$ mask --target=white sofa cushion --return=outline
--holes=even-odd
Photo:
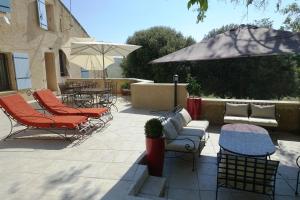
[[[170,119],[177,131],[178,132],[182,130],[183,126],[185,126],[185,122],[181,114],[177,113],[174,117],[170,118]]]
[[[165,149],[171,151],[188,152],[197,152],[198,148],[199,150],[200,141],[199,137],[191,136],[181,136],[179,135],[175,140],[167,141],[166,140],[166,144]],[[185,147],[189,147],[188,149]]]
[[[248,104],[238,104],[226,103],[226,109],[225,116],[235,116],[244,117],[248,117]]]
[[[190,121],[187,125],[187,127],[194,127],[202,129],[204,131],[206,131],[209,125],[209,121],[205,120],[194,120]]]
[[[205,131],[201,128],[195,127],[183,127],[183,128],[179,133],[178,131],[179,135],[184,136],[184,135],[191,136],[195,136],[199,138],[200,139],[205,135]]]
[[[249,118],[247,117],[229,116],[224,116],[224,123],[249,123]]]
[[[250,117],[260,118],[275,119],[275,105],[259,105],[251,104],[251,115]]]
[[[185,125],[186,126],[191,120],[192,122],[192,119],[190,115],[187,110],[183,108],[179,113],[179,115],[180,113],[183,119],[184,119]]]
[[[256,118],[250,117],[249,120],[250,123],[256,125],[270,127],[276,127],[278,126],[278,122],[274,119],[259,118],[255,117]]]
[[[163,123],[163,134],[165,135],[166,139],[175,139],[178,135],[178,133],[172,122],[171,122],[169,118],[167,121]]]

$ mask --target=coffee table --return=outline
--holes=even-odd
[[[219,145],[221,149],[231,153],[251,157],[264,157],[272,155],[276,150],[275,146],[272,141],[267,130],[261,127],[253,125],[247,124],[229,124],[222,126],[219,141]]]

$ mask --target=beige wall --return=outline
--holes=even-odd
[[[131,99],[133,107],[140,108],[145,108],[155,110],[168,110],[172,108],[174,104],[174,84],[166,83],[136,83],[131,85]],[[180,105],[185,107],[186,105],[187,93],[186,88],[186,84],[178,84],[178,97],[177,102],[178,100],[178,105]]]
[[[277,113],[280,115],[279,120],[279,125],[278,130],[290,131],[294,131],[300,133],[300,102],[292,101],[270,101],[248,100],[217,99],[202,98],[202,108],[201,119],[209,120],[211,124],[222,125],[225,108],[225,103],[234,101],[241,102],[250,103],[261,102],[275,104]],[[148,83],[136,83],[131,85],[132,102],[132,106],[136,108],[145,108],[153,110],[169,110],[173,107],[174,99],[174,84]],[[179,84],[178,89],[178,104],[186,108],[186,100],[188,96],[187,92],[185,88],[187,84]]]
[[[2,18],[0,21],[0,52],[9,53],[19,52],[28,54],[31,72],[32,87],[34,89],[47,88],[45,58],[45,52],[53,53],[55,58],[54,62],[57,79],[58,82],[62,82],[63,79],[60,75],[59,60],[58,50],[61,49],[65,50],[70,41],[70,37],[88,37],[88,35],[70,15],[58,0],[46,0],[48,4],[52,5],[51,12],[53,12],[53,18],[51,18],[52,30],[43,30],[39,25],[37,11],[37,4],[36,0],[12,0],[12,10],[10,14],[10,25],[6,24]],[[70,30],[70,23],[74,26]],[[15,90],[15,87],[11,88]]]

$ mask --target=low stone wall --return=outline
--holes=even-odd
[[[124,83],[128,83],[127,82],[131,84],[134,83],[142,82],[149,83],[153,82],[153,81],[141,79],[129,78],[106,78],[105,80],[114,82],[113,83],[113,84],[117,84],[117,89],[118,93],[121,93],[121,87]],[[104,86],[104,80],[101,78],[70,78],[66,80],[66,83],[71,82],[95,82],[97,83],[97,87],[103,88]]]
[[[145,108],[158,111],[159,110],[170,110],[174,105],[174,84],[168,83],[134,83],[136,84],[131,84],[131,96],[132,106],[136,108]],[[187,84],[178,84],[178,88],[177,93],[178,97],[177,99],[178,105],[185,107],[186,105],[187,94],[186,87]]]
[[[246,103],[270,103],[276,105],[276,110],[279,115],[279,126],[276,130],[300,132],[300,102],[294,101],[276,101],[254,100],[244,100],[222,99],[202,98],[202,108],[201,119],[205,119],[210,121],[210,124],[221,125],[224,123],[223,120],[226,102],[232,102],[234,101]],[[169,110],[173,107],[174,103],[174,84],[154,83],[135,83],[131,85],[132,98],[131,96],[132,106],[136,108],[143,108],[150,109],[154,111],[163,110]],[[178,104],[186,108],[186,100],[188,96],[186,89],[186,84],[178,84]]]

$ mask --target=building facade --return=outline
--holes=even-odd
[[[67,77],[80,77],[82,73],[81,66],[70,66],[68,59],[70,52],[70,44],[74,37],[83,38],[87,38],[90,36],[71,14],[67,8],[58,0],[0,0],[0,94],[4,95],[11,92],[19,91],[21,93],[29,89],[36,89],[47,88],[57,92],[59,83],[64,82]]]

